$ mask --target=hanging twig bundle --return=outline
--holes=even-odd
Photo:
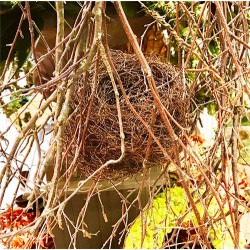
[[[110,78],[107,72],[105,65],[100,61],[98,69],[92,67],[87,76],[82,77],[79,81],[74,102],[72,105],[72,114],[65,132],[65,151],[73,158],[78,150],[80,151],[77,164],[82,173],[88,175],[97,170],[102,164],[111,159],[117,159],[120,155],[120,138],[115,95]],[[150,124],[155,135],[167,151],[170,156],[173,156],[172,145],[172,140],[169,135],[167,129],[154,105],[154,101],[137,57],[133,54],[127,54],[120,51],[112,50],[111,55],[115,67],[119,75],[127,96],[131,104],[141,117],[149,124]],[[125,138],[125,157],[118,164],[110,165],[100,173],[99,177],[115,179],[123,177],[140,171],[144,159],[149,137],[149,133],[145,127],[133,114],[125,101],[120,88],[117,84],[122,115],[122,120]],[[155,55],[147,58],[153,74],[159,95],[164,106],[181,127],[186,128],[188,119],[189,107],[189,98],[187,94],[187,89],[182,80],[181,72],[171,65],[161,62]],[[156,144],[153,141],[150,148],[150,154],[147,162],[149,167],[164,165],[167,161]],[[86,138],[81,137],[81,130],[86,123],[87,111],[91,104],[91,112],[89,117]],[[171,122],[176,134],[180,135],[181,129]],[[94,87],[94,79],[97,75],[97,83]],[[94,96],[93,102],[90,101],[92,92]],[[84,141],[84,145],[80,145]]]

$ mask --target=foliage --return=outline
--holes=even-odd
[[[17,208],[13,210],[13,209],[9,208],[8,210],[0,214],[0,232],[5,232],[9,231],[11,232],[19,230],[27,226],[32,224],[36,217],[34,212],[25,212],[25,210],[21,208]],[[45,238],[47,237],[41,238],[40,239],[40,240],[35,239],[31,242],[30,239],[31,234],[27,233],[25,233],[20,235],[16,235],[12,238],[10,242],[1,240],[0,241],[1,244],[10,249],[16,249],[33,248],[37,248],[37,246],[42,249],[50,249],[54,248],[54,245],[53,240],[51,237]]]
[[[152,205],[145,210],[132,224],[126,237],[125,244],[125,249],[142,248],[150,249],[157,248],[161,248],[164,241],[165,235],[170,233],[177,225],[179,219],[183,217],[182,223],[192,222],[193,226],[198,226],[196,217],[193,211],[190,212],[188,206],[188,200],[183,189],[177,186],[173,188],[167,188],[166,192],[160,193],[153,199]],[[202,193],[199,197],[195,196],[193,201],[197,201],[197,208],[202,218],[206,209],[208,213],[216,222],[211,224],[207,229],[212,245],[217,249],[233,248],[234,246],[232,239],[227,229],[231,227],[230,216],[227,216],[227,225],[221,220],[217,220],[213,215],[219,214],[219,205],[213,197],[208,207],[204,207],[203,202],[199,202],[200,201]],[[240,248],[244,247],[244,238],[241,234]],[[145,237],[142,236],[141,228],[145,227],[144,233]],[[224,214],[229,210],[224,208]],[[143,217],[143,223],[141,222]]]
[[[9,11],[13,8],[18,4],[18,1],[3,1],[0,3],[1,9],[1,14]]]
[[[149,209],[144,211],[142,215],[137,218],[131,227],[125,241],[125,248],[133,249],[134,248],[148,248],[146,249],[160,248],[163,242],[165,234],[170,233],[172,229],[176,224],[177,220],[185,211],[187,207],[188,202],[185,197],[184,190],[179,187],[174,187],[176,188],[167,189],[167,192],[158,194],[154,199]],[[142,243],[142,234],[141,229],[143,228],[142,221],[141,223],[143,217],[143,223],[145,223],[145,230],[143,233],[145,236]]]
[[[9,117],[14,113],[16,112],[28,102],[30,98],[31,97],[25,93],[27,93],[29,88],[33,86],[33,83],[30,77],[26,76],[30,70],[33,64],[32,59],[30,55],[20,69],[17,71],[15,70],[19,67],[18,66],[17,58],[14,58],[14,59],[10,65],[10,69],[7,72],[9,76],[12,75],[13,82],[9,88],[1,93],[2,98],[1,101],[3,112],[7,115],[5,116]],[[24,122],[27,122],[27,118],[26,121]]]
[[[28,97],[20,98],[19,99],[19,95],[11,95],[10,98],[10,103],[7,104],[5,110],[4,108],[7,117],[9,117],[14,113],[26,103],[28,102]]]

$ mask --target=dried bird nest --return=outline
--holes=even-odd
[[[108,160],[113,159],[119,159],[121,152],[119,127],[115,97],[111,81],[104,64],[100,62],[98,73],[98,82],[88,123],[86,137],[82,138],[82,129],[84,125],[90,101],[90,96],[92,92],[95,72],[94,65],[89,72],[87,78],[86,76],[79,80],[73,107],[73,111],[66,129],[65,140],[65,145],[67,145],[67,153],[72,157],[77,153],[76,148],[80,149],[80,152],[77,163],[81,173],[88,175],[92,173]],[[134,116],[127,104],[117,83],[117,87],[120,94],[120,102],[124,133],[125,133],[125,156],[122,161],[114,165],[110,165],[99,174],[99,177],[105,179],[109,178],[114,179],[123,177],[140,171],[146,152],[147,143],[149,136],[148,132],[144,125]],[[149,124],[151,123],[154,101],[150,90],[148,86],[140,64],[136,56],[132,54],[126,54],[120,51],[111,51],[112,60],[119,75],[125,90],[133,107],[145,121]],[[155,56],[147,58],[153,74],[159,95],[163,104],[178,123],[183,127],[187,127],[187,113],[189,113],[189,101],[186,88],[181,80],[180,71],[168,64],[160,62]],[[166,149],[169,154],[173,156],[172,147],[172,143],[166,127],[157,111],[153,130],[155,135]],[[153,141],[151,146],[148,166],[161,165],[167,162],[156,143]],[[181,134],[179,128],[173,123],[171,124],[177,134]],[[85,141],[84,145],[80,144]]]

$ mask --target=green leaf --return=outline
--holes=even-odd
[[[245,126],[249,126],[249,124],[250,126],[249,121],[247,117],[243,117],[241,121],[241,125]]]
[[[180,30],[179,28],[180,32],[180,35],[185,38],[189,35],[189,27],[185,27],[185,29],[181,24],[180,26]]]
[[[187,205],[187,200],[184,193],[183,189],[179,187],[175,187],[173,188],[168,188],[166,194],[162,193],[158,194],[154,200],[151,208],[145,211],[142,215],[143,218],[146,218],[146,233],[145,237],[142,242],[141,232],[142,226],[141,219],[141,215],[138,218],[131,227],[125,241],[125,248],[161,248],[164,238],[166,234],[171,232],[176,223],[179,216],[185,212]]]
[[[216,113],[218,109],[216,104],[213,102],[209,103],[207,106],[209,116],[210,115],[215,115],[215,113]]]
[[[219,43],[217,41],[213,40],[211,40],[211,41],[208,45],[209,51],[213,54],[211,55],[218,56],[220,54],[220,50]]]

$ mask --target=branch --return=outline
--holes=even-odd
[[[58,76],[62,67],[62,61],[60,61],[61,56],[63,52],[63,45],[62,41],[64,40],[64,2],[58,1],[55,2],[56,7],[57,19],[57,28],[56,39],[56,43],[55,62],[55,76]]]

